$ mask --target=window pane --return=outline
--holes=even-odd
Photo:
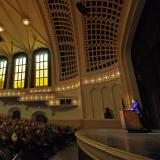
[[[39,70],[39,63],[37,63],[36,66],[36,70]]]
[[[22,72],[25,72],[26,68],[26,65],[23,65],[22,68]]]
[[[40,70],[40,77],[43,77],[43,70]]]
[[[48,84],[48,78],[44,78],[44,86],[47,86]]]
[[[3,68],[3,62],[1,62],[0,68]]]
[[[18,88],[21,88],[21,81],[18,81]]]
[[[24,88],[24,80],[22,80],[21,84],[21,88]]]
[[[48,68],[48,62],[44,62],[44,69]]]
[[[22,72],[22,65],[18,66],[19,68],[19,72]]]
[[[15,59],[15,63],[16,62],[14,67],[15,69],[14,76],[15,74],[14,79],[14,83],[13,87],[16,88],[24,88],[25,79],[26,65],[26,57],[24,56],[20,56],[22,57],[18,57]]]
[[[40,61],[43,61],[43,54],[41,54],[40,57]]]
[[[44,61],[48,61],[48,54],[45,54],[44,57]]]
[[[18,74],[15,74],[15,80],[18,80]]]
[[[4,88],[4,83],[6,75],[6,74],[7,60],[3,59],[1,59],[0,62],[0,87],[1,89]]]
[[[22,73],[22,80],[26,79],[25,78],[25,73]]]
[[[36,86],[39,86],[39,79],[36,79]]]
[[[18,72],[18,66],[15,67],[15,72]]]
[[[26,58],[23,58],[23,64],[26,64]]]
[[[40,86],[43,86],[43,78],[40,78]]]
[[[21,74],[19,72],[18,76],[18,80],[21,80]]]
[[[20,58],[19,61],[19,65],[22,65],[22,58]]]
[[[4,76],[6,72],[6,68],[4,68],[3,70],[3,74]]]
[[[38,54],[37,56],[36,54],[36,62],[39,62],[39,58],[40,59]]]
[[[15,81],[14,84],[14,88],[17,88],[17,81]]]
[[[44,70],[44,77],[48,77],[48,70]]]
[[[48,86],[48,52],[46,51],[40,51],[39,53],[34,56],[36,56],[35,59],[36,60],[35,63],[35,86]]]
[[[36,78],[39,78],[39,71],[36,71]]]
[[[19,63],[19,59],[16,59],[16,65],[20,64]]]
[[[43,69],[43,62],[41,62],[40,65],[40,69]]]
[[[7,61],[4,61],[4,67],[8,66],[7,65]]]

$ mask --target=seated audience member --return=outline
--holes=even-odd
[[[75,138],[74,134],[76,130],[76,128],[72,127],[66,127],[58,126],[53,124],[41,123],[33,121],[21,120],[13,120],[8,118],[0,117],[0,159],[4,159],[5,155],[6,156],[10,159],[11,159],[16,155],[20,156],[20,159],[25,160],[31,159],[36,160],[47,159],[54,154],[67,145],[72,144],[72,143],[75,139]]]

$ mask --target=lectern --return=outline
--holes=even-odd
[[[122,128],[130,130],[138,130],[142,128],[139,118],[137,114],[134,110],[126,109],[124,109],[120,111],[120,118],[121,120]]]

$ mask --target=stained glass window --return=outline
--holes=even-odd
[[[7,64],[7,60],[3,59],[1,59],[0,62],[0,89],[3,89],[4,87],[4,86],[6,75]]]
[[[48,86],[48,52],[44,50],[43,51],[39,51],[35,56],[35,86]]]
[[[15,59],[14,70],[14,77],[13,84],[13,88],[24,88],[25,82],[26,67],[26,57],[24,56],[20,56]]]

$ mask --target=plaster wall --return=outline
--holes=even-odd
[[[122,108],[122,100],[121,87],[121,83],[119,78],[108,82],[103,82],[103,83],[85,86],[84,85],[82,89],[83,97],[83,101],[84,101],[83,105],[84,111],[84,115],[85,119],[94,119],[99,120],[104,119],[104,116],[105,108],[110,108],[110,109],[113,113],[115,119],[119,119],[119,112]]]

